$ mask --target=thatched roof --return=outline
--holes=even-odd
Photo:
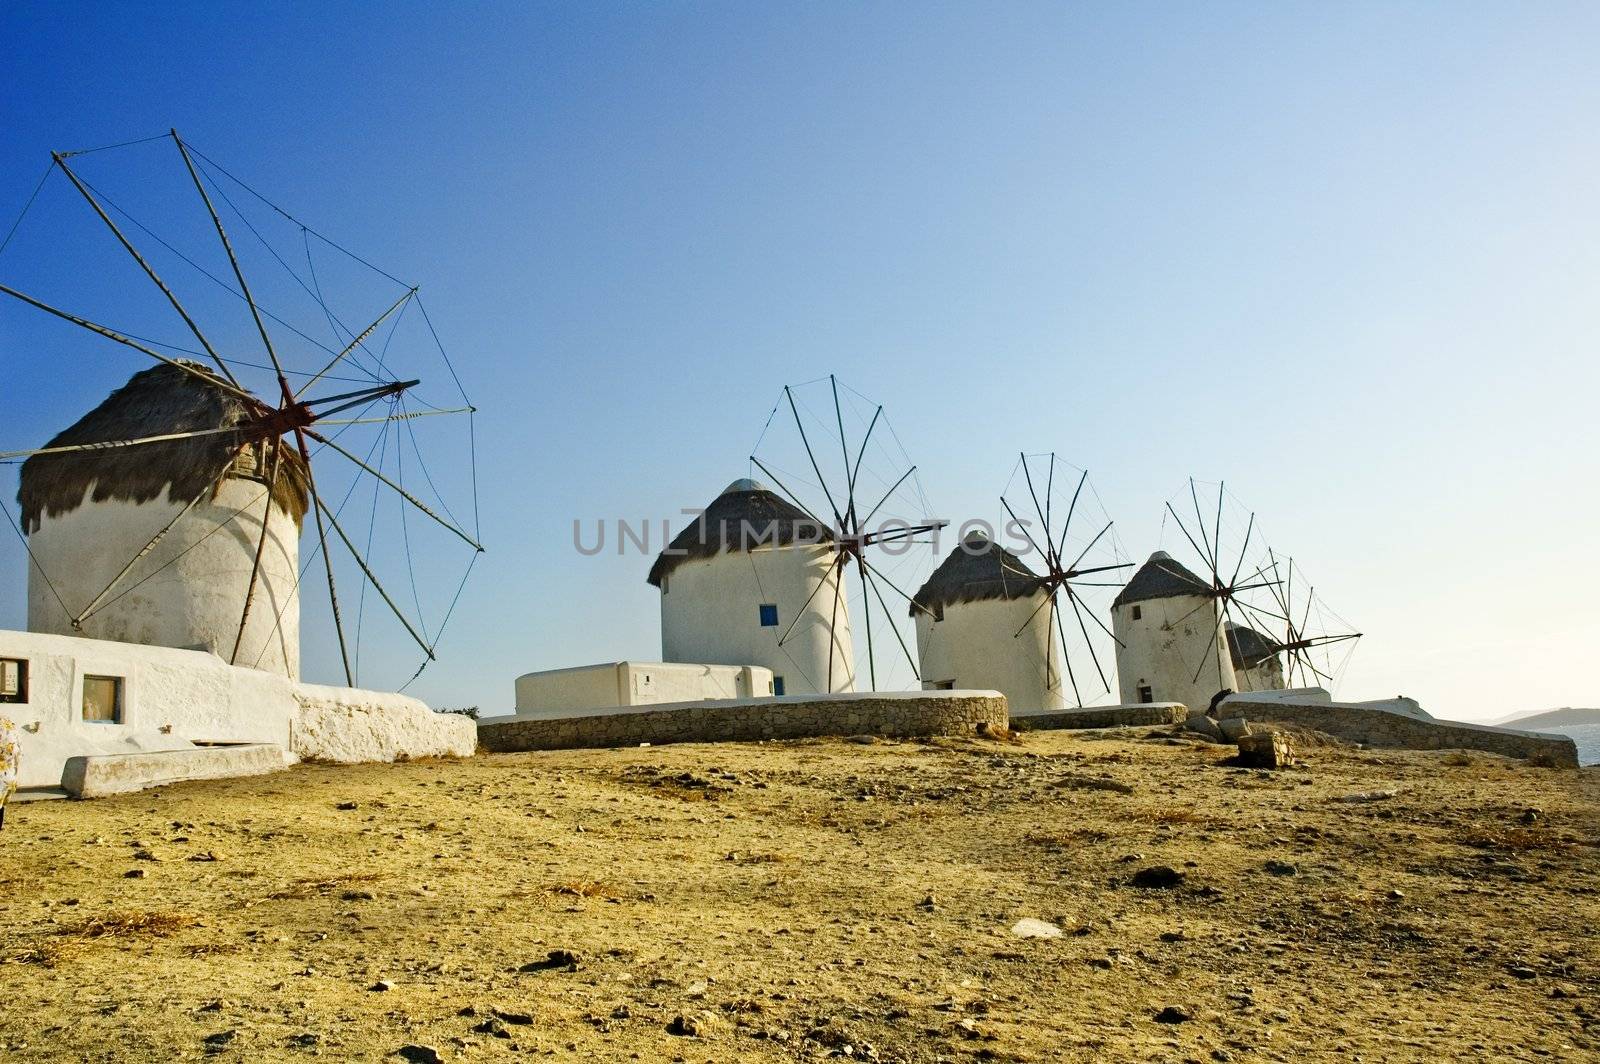
[[[1156,599],[1194,595],[1211,595],[1212,589],[1209,584],[1163,551],[1156,551],[1128,582],[1113,601],[1113,607]]]
[[[936,613],[944,607],[952,604],[985,600],[1008,600],[1030,596],[1038,590],[1041,580],[1016,556],[976,530],[953,550],[917,592],[909,609],[912,616],[924,611]]]
[[[1230,622],[1225,629],[1234,669],[1243,670],[1252,669],[1275,658],[1279,648],[1266,636],[1251,628]]]
[[[657,588],[671,572],[687,560],[708,558],[727,551],[749,551],[759,547],[786,546],[798,539],[812,543],[832,541],[833,533],[825,526],[820,526],[798,508],[754,480],[742,479],[733,483],[707,507],[701,517],[682,530],[656,559],[646,579]]]
[[[21,468],[18,498],[27,532],[37,531],[44,515],[56,517],[79,508],[92,484],[92,501],[116,500],[143,503],[165,494],[170,502],[185,504],[200,496],[235,458],[240,444],[233,434],[223,433],[187,439],[103,450],[29,457]],[[251,417],[246,402],[197,376],[165,363],[138,373],[82,418],[47,442],[47,447],[125,440],[171,433],[234,426]],[[309,506],[304,462],[292,447],[285,447],[274,499],[298,524]],[[266,480],[266,467],[255,472],[254,448],[247,448],[230,476]],[[215,381],[216,376],[197,363],[188,363]]]

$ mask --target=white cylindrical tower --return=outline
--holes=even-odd
[[[1112,628],[1118,642],[1117,661],[1121,702],[1181,702],[1192,710],[1206,711],[1217,691],[1237,691],[1231,658],[1223,636],[1217,601],[1207,583],[1163,551],[1158,551],[1138,570],[1112,603]]]
[[[1063,709],[1070,701],[1055,633],[1053,608],[1044,602],[1048,594],[1038,577],[1019,558],[976,531],[954,549],[916,594],[910,610],[916,624],[920,675],[924,689],[993,689],[1005,695],[1012,712]]]
[[[797,694],[853,691],[855,670],[848,607],[835,562],[831,532],[758,482],[744,478],[733,483],[657,557],[647,580],[661,591],[663,661],[765,667],[773,673],[775,693]]]
[[[298,538],[307,503],[305,465],[289,444],[282,447],[276,490],[267,487],[273,442],[240,443],[232,434],[222,433],[162,443],[30,457],[21,470],[19,496],[29,547],[37,563],[28,573],[28,624],[31,631],[211,651],[234,663],[299,678]],[[47,445],[56,447],[234,426],[250,415],[242,401],[186,371],[162,364],[139,374]],[[238,638],[263,522],[267,529],[243,638]],[[152,548],[152,538],[171,526]]]

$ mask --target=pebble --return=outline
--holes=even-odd
[[[1154,1018],[1157,1023],[1176,1024],[1187,1022],[1193,1019],[1192,1013],[1186,1007],[1175,1005],[1169,1005],[1156,1014]]]
[[[444,1058],[436,1048],[423,1044],[405,1044],[397,1051],[397,1055],[414,1064],[443,1064]]]
[[[1010,929],[1012,935],[1021,938],[1060,938],[1063,933],[1060,927],[1046,921],[1030,917],[1026,917],[1017,921]]]

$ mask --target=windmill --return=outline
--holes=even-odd
[[[848,597],[844,590],[846,573],[854,569],[865,619],[868,674],[872,690],[879,689],[872,603],[878,603],[880,621],[888,625],[915,677],[918,668],[884,595],[884,586],[909,603],[914,599],[900,587],[891,571],[921,535],[936,536],[946,522],[928,517],[929,509],[918,475],[880,405],[829,375],[800,385],[785,385],[750,456],[750,464],[819,528],[831,531],[818,545],[830,553],[832,578],[818,583],[777,640],[782,647],[823,589],[832,587],[827,622],[830,629],[847,623]],[[829,640],[828,689],[832,689],[837,664]],[[827,457],[837,445],[838,458]]]
[[[97,409],[45,446],[0,452],[0,462],[22,465],[25,527],[12,522],[30,558],[30,627],[35,623],[33,576],[48,592],[49,630],[124,639],[99,629],[131,598],[184,573],[214,613],[220,600],[237,620],[211,620],[200,643],[234,664],[251,665],[245,634],[298,626],[300,580],[319,554],[344,681],[355,685],[366,593],[369,588],[424,656],[412,679],[435,658],[440,636],[479,553],[475,475],[455,477],[457,504],[469,503],[473,532],[455,517],[430,472],[414,426],[420,418],[463,419],[460,454],[473,453],[472,408],[414,286],[399,281],[289,214],[172,131],[161,136],[77,152],[57,152],[6,240],[9,245],[52,175],[58,172],[151,287],[152,305],[176,317],[140,332],[181,324],[190,339],[176,345],[108,325],[2,282],[0,294],[154,361]],[[180,210],[213,239],[209,252],[181,248],[184,225],[174,220],[167,239],[85,178],[76,157],[161,142],[174,151],[158,172],[189,191]],[[112,468],[129,484],[136,517],[160,516],[103,567],[72,571],[70,551],[50,556],[47,540],[64,537],[50,522],[116,494]],[[226,315],[202,329],[202,313],[157,271],[157,261],[199,274],[246,306],[248,319]],[[376,539],[379,498],[395,502],[414,608],[407,610],[375,571],[374,552],[399,560],[402,551]],[[422,582],[438,606],[429,625],[411,552],[434,534],[469,551],[459,583],[430,584],[449,556],[433,548]],[[459,399],[447,407],[424,400],[419,379],[392,367],[413,357],[419,343],[436,352]],[[340,270],[364,270],[369,308],[352,328],[324,295],[324,282]],[[253,285],[219,203],[289,275]],[[348,637],[336,570],[354,565],[360,586],[354,639]],[[315,304],[332,341],[319,339],[290,319],[289,294]],[[288,231],[304,245],[305,268],[294,268],[266,233]],[[299,520],[306,509],[313,515],[316,539],[312,558],[297,568]],[[340,520],[347,504],[370,489],[373,509],[364,529]],[[227,565],[202,574],[193,559],[222,550],[237,546]],[[267,600],[268,559],[282,556],[290,568]],[[56,238],[41,261],[42,276],[63,257],[66,241]],[[225,491],[247,482],[258,489],[234,505],[222,506]],[[119,433],[132,408],[141,412],[140,431]],[[47,499],[50,489],[78,488],[77,499]],[[220,253],[228,270],[209,269],[199,259]],[[82,274],[83,285],[112,274],[98,266]],[[100,481],[91,500],[81,490],[85,481]],[[321,277],[311,248],[324,249]],[[60,228],[70,234],[76,224],[63,214]]]
[[[1325,683],[1331,686],[1344,663],[1336,667],[1326,654],[1327,648],[1342,644],[1354,644],[1363,634],[1350,630],[1351,626],[1323,603],[1292,557],[1281,557],[1269,547],[1264,574],[1273,577],[1268,586],[1281,617],[1281,637],[1274,638],[1271,644],[1274,652],[1285,655],[1284,674],[1289,685],[1293,687],[1297,674],[1300,686],[1310,687]],[[1315,655],[1319,650],[1323,652],[1321,668]],[[1348,661],[1348,651],[1343,660]]]
[[[1110,692],[1110,683],[1094,645],[1100,637],[1091,633],[1088,621],[1119,647],[1120,641],[1105,624],[1094,602],[1103,596],[1096,589],[1122,587],[1122,581],[1107,579],[1108,575],[1133,566],[1123,559],[1113,534],[1114,522],[1107,516],[1089,480],[1088,469],[1066,467],[1077,474],[1066,482],[1074,483],[1058,532],[1052,520],[1057,512],[1056,481],[1057,455],[1052,451],[1047,455],[1021,453],[1007,492],[1021,471],[1039,530],[1037,538],[1029,529],[1033,521],[1019,518],[1016,506],[1002,493],[1001,502],[1012,523],[1010,528],[1020,532],[1045,570],[1036,578],[1043,598],[1011,638],[1020,639],[1041,612],[1046,610],[1046,629],[1053,627],[1061,647],[1061,661],[1077,707],[1085,705],[1077,674],[1086,652],[1102,687],[1095,694]],[[1060,690],[1062,677],[1054,673],[1053,655],[1045,654],[1047,686]],[[1070,641],[1061,598],[1065,598],[1082,642]],[[1043,502],[1033,473],[1042,465]],[[1074,517],[1081,518],[1075,531]]]
[[[1218,483],[1214,513],[1203,513],[1195,480],[1191,477],[1188,482],[1188,500],[1193,511],[1192,528],[1170,499],[1164,506],[1185,540],[1200,558],[1199,583],[1192,591],[1201,601],[1168,625],[1173,629],[1209,609],[1209,629],[1217,638],[1205,643],[1189,671],[1189,684],[1200,684],[1210,665],[1215,669],[1215,683],[1218,688],[1232,688],[1225,662],[1228,656],[1214,651],[1237,614],[1250,627],[1260,623],[1288,622],[1287,616],[1261,604],[1259,593],[1275,587],[1279,580],[1260,565],[1249,567],[1251,543],[1259,545],[1255,513],[1249,511],[1241,537],[1238,530],[1238,506],[1230,507],[1224,483]],[[1190,579],[1195,575],[1182,570]]]

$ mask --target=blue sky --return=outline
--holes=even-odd
[[[1076,5],[88,5],[12,3],[0,12],[0,215],[8,227],[48,162],[48,152],[147,137],[172,127],[275,201],[421,290],[476,404],[484,555],[433,665],[412,689],[437,703],[509,708],[513,676],[532,669],[659,654],[657,605],[643,556],[581,556],[572,547],[573,519],[672,517],[738,477],[782,386],[832,373],[885,406],[941,517],[993,516],[1019,450],[1050,451],[1089,469],[1130,556],[1176,545],[1160,514],[1190,476],[1227,485],[1366,636],[1341,680],[1348,697],[1415,696],[1437,715],[1470,719],[1600,700],[1593,671],[1596,418],[1600,216],[1593,203],[1600,79],[1591,58],[1600,15],[1589,5],[1358,4]],[[56,175],[0,263],[0,279],[180,341],[182,333]],[[133,354],[0,305],[0,449],[38,445],[139,367]],[[144,176],[174,177],[169,144],[83,157],[98,186],[148,198],[146,221],[196,236],[193,199],[163,200]],[[0,628],[23,626],[23,559],[14,536],[0,528]],[[307,612],[309,674],[334,679],[324,625]],[[436,471],[448,497],[466,476],[457,444],[443,443]],[[220,302],[227,342],[252,342],[238,309]],[[349,276],[352,306],[379,298]],[[2,467],[0,491],[13,498],[15,467]]]

